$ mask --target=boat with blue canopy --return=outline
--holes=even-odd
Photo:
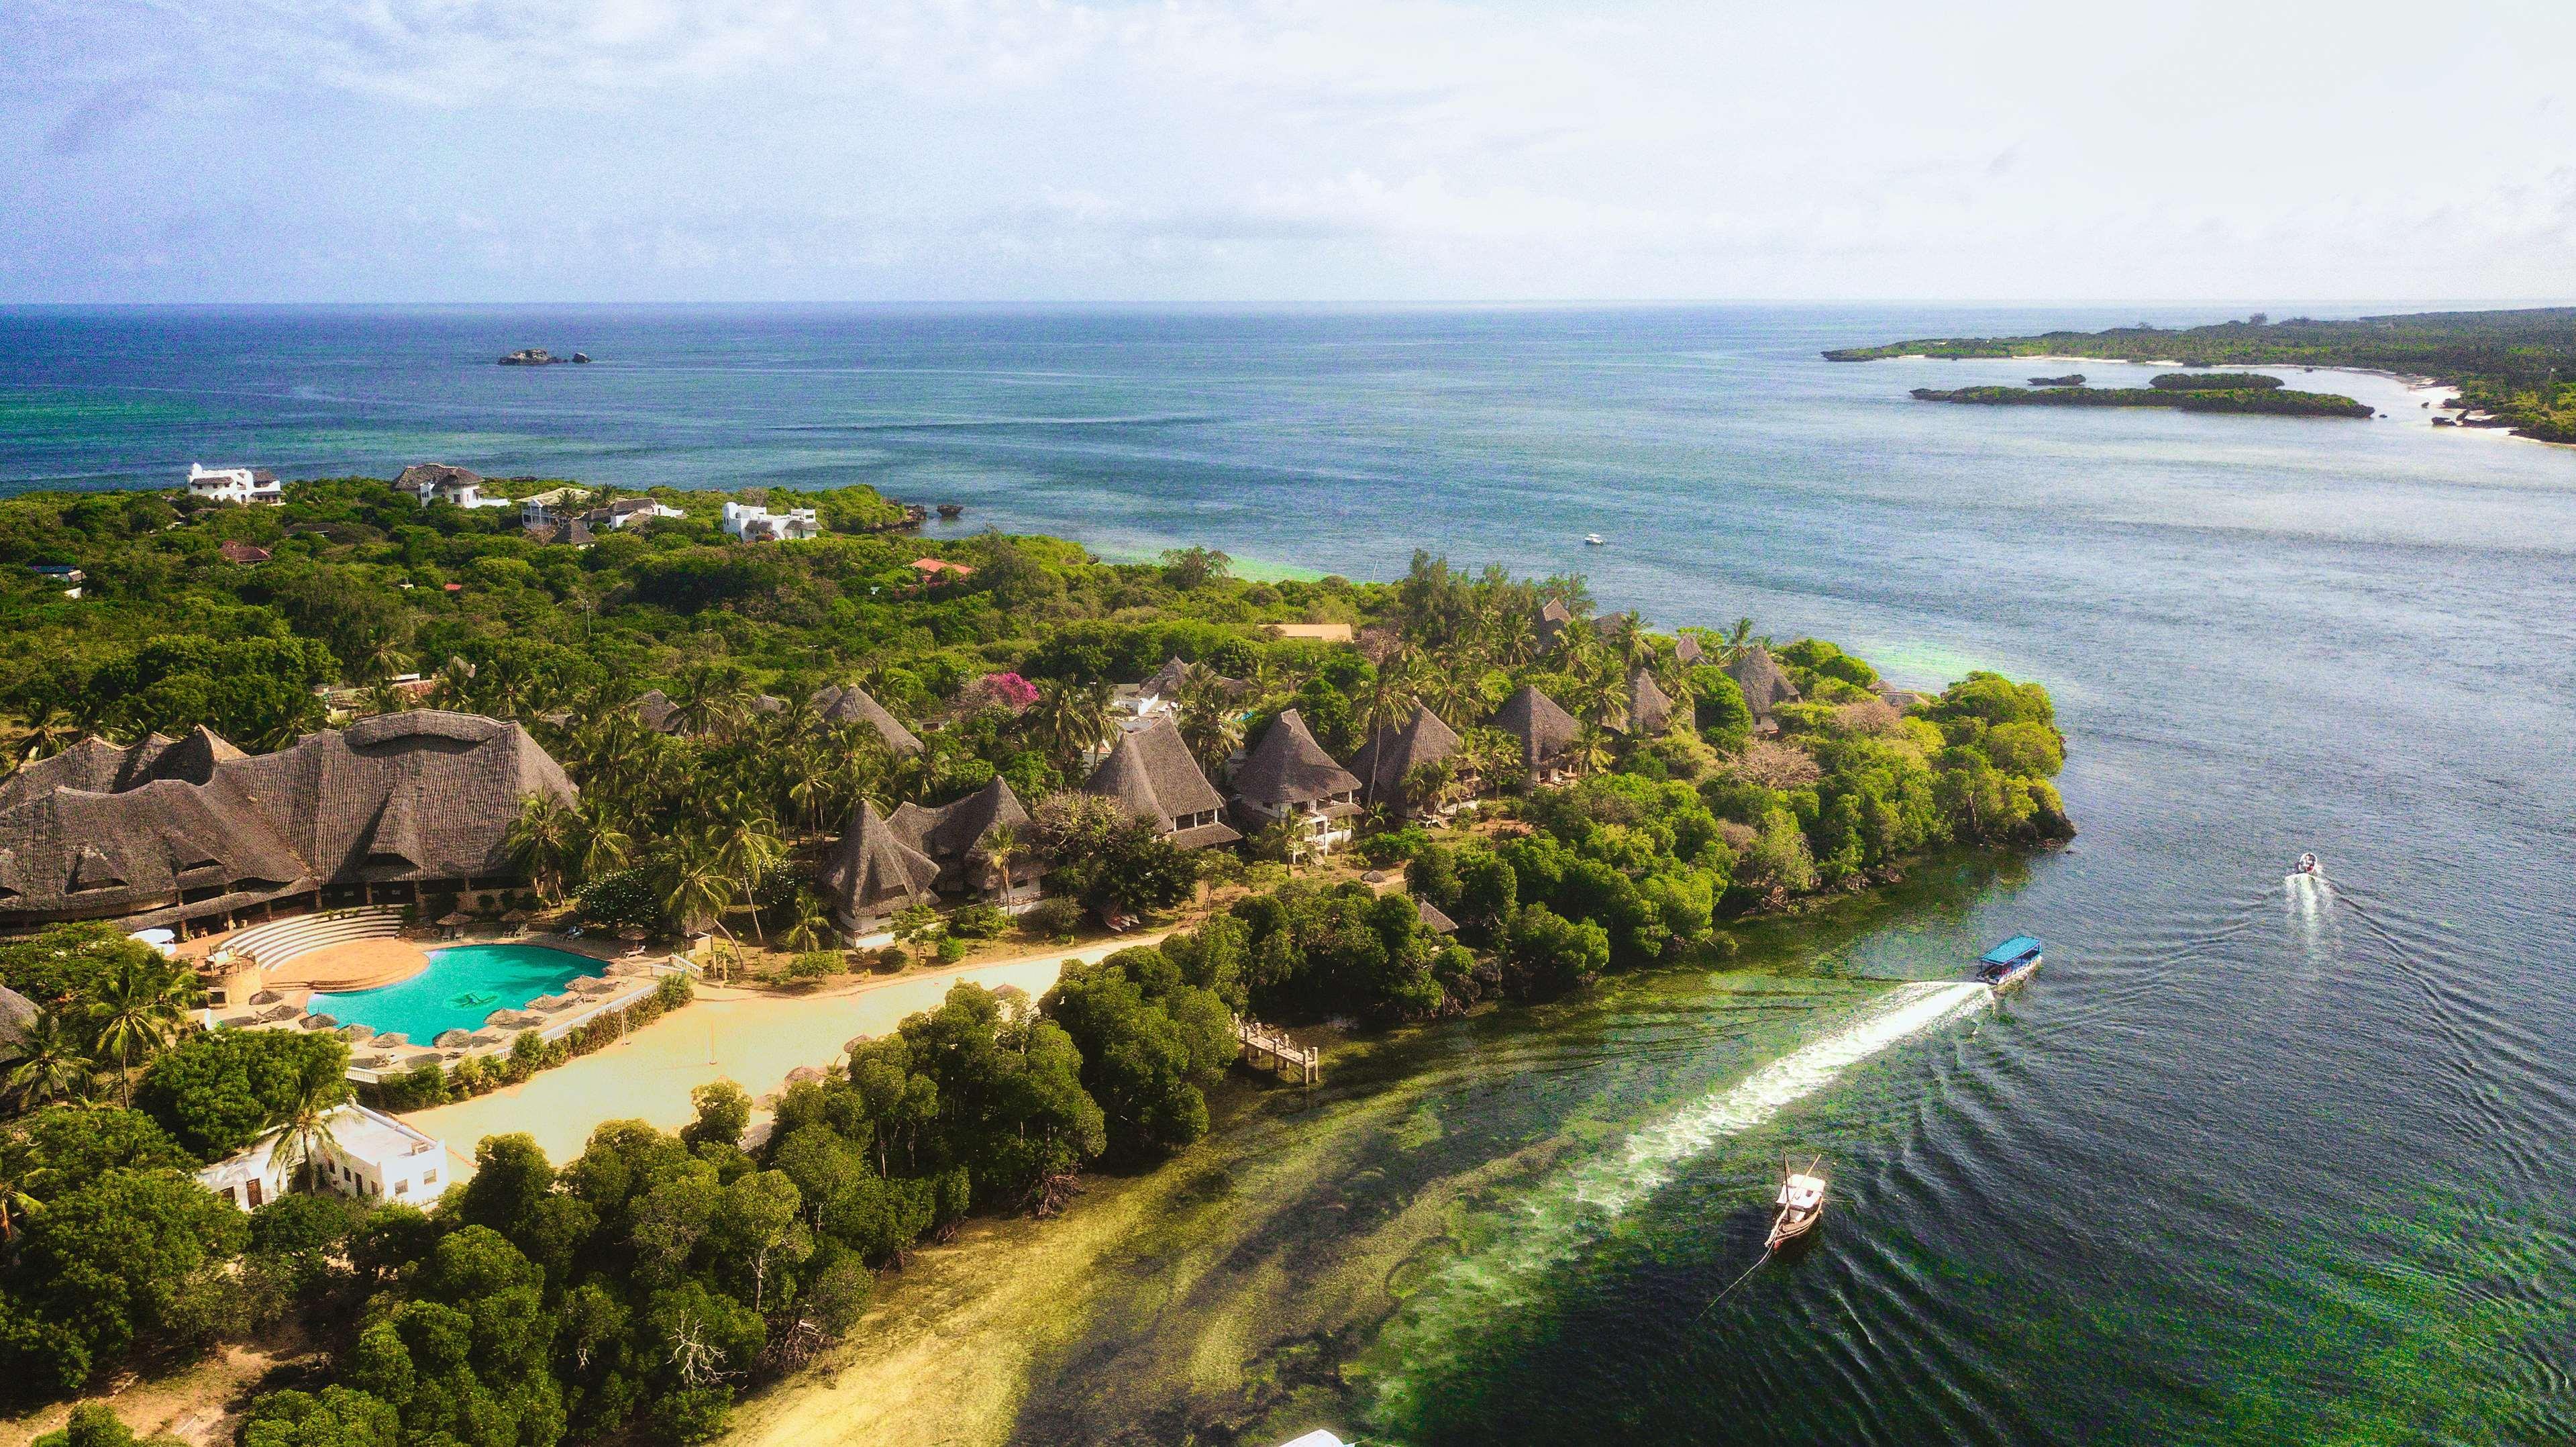
[[[2019,985],[2041,966],[2043,955],[2043,942],[2034,936],[2017,935],[1993,947],[1980,958],[1977,978],[1998,991]]]

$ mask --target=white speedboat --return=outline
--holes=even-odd
[[[1586,545],[1595,546],[1601,546],[1606,545],[1603,537],[1596,532],[1587,534],[1584,540]]]
[[[2312,851],[2300,855],[2293,872],[2298,875],[2313,876],[2321,873],[2321,865],[2316,855]]]

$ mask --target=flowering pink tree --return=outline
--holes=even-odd
[[[1000,672],[986,675],[979,681],[974,690],[986,700],[1005,708],[1014,715],[1018,715],[1035,703],[1039,696],[1038,688],[1016,672]]]

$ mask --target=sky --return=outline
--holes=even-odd
[[[1292,3],[874,0],[0,0],[0,302],[1428,301],[1639,299],[2163,300],[2576,297],[2576,133],[2566,61],[2576,54],[2576,4],[2135,1],[2125,4],[1335,0]]]

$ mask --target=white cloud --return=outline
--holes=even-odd
[[[2429,25],[2396,0],[2307,12],[2169,1],[2133,14],[2027,2],[1962,10],[1904,4],[1469,3],[1465,0],[1055,0],[25,0],[0,12],[0,136],[0,181],[26,202],[0,218],[12,287],[33,295],[185,294],[217,277],[228,294],[441,296],[1200,296],[2176,295],[2541,294],[2576,289],[2576,187],[2555,138],[2553,59],[2576,48],[2576,11],[2515,14],[2510,27],[2461,6]],[[255,213],[296,235],[296,266],[276,247],[195,220]],[[416,214],[475,215],[481,228],[404,223]]]

